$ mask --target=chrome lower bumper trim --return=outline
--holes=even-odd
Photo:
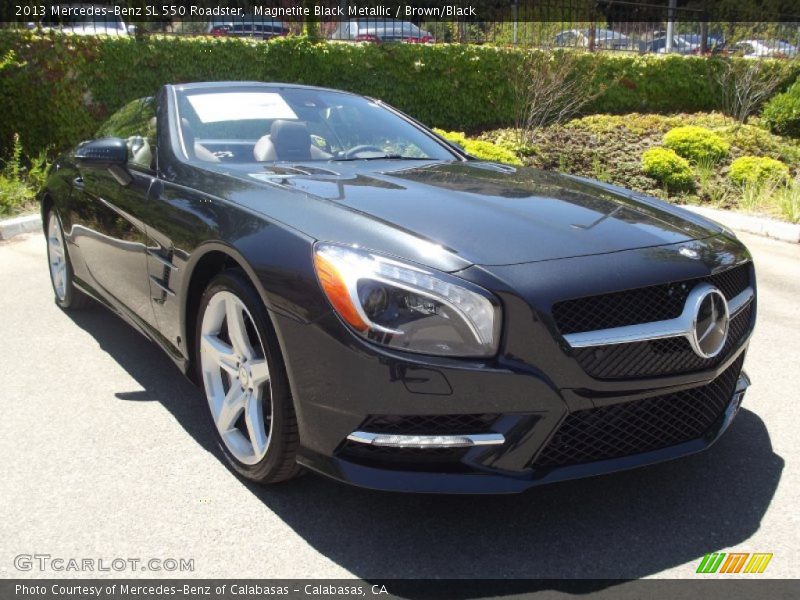
[[[460,435],[407,435],[385,434],[357,431],[348,435],[347,439],[352,442],[376,446],[406,448],[453,448],[503,444],[506,440],[502,434],[495,433]]]

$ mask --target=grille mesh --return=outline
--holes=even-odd
[[[711,276],[601,295],[579,298],[556,303],[553,307],[553,317],[562,335],[651,322],[675,318],[681,314],[687,297],[692,288],[699,283],[708,282],[719,288],[729,301],[749,286],[749,262]]]
[[[673,375],[679,373],[698,371],[714,367],[724,360],[746,335],[750,329],[752,317],[752,303],[731,319],[727,341],[721,353],[716,358],[706,359],[698,356],[692,349],[688,340],[682,337],[631,343],[589,347],[576,349],[574,356],[586,373],[598,379],[614,379]]]
[[[671,394],[570,413],[551,440],[534,462],[535,467],[552,467],[579,464],[631,455],[663,448],[702,437],[720,417],[731,400],[744,358],[744,354],[716,379],[708,385]]]

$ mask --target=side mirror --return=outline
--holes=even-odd
[[[76,150],[74,156],[79,167],[101,169],[108,169],[112,176],[122,185],[127,185],[132,179],[127,170],[128,154],[128,146],[124,139],[109,137],[89,141],[81,143]]]
[[[126,142],[120,138],[108,137],[84,142],[79,145],[75,152],[74,157],[79,166],[98,168],[108,168],[112,166],[126,166],[128,158],[128,148]]]

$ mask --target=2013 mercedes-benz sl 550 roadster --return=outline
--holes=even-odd
[[[750,254],[729,230],[673,205],[595,180],[476,160],[413,119],[378,100],[333,90],[284,84],[221,82],[166,85],[154,96],[133,101],[114,114],[91,139],[58,158],[40,195],[55,300],[64,310],[80,307],[91,297],[113,310],[160,346],[203,389],[215,436],[231,468],[245,478],[268,484],[288,479],[307,468],[359,486],[396,491],[485,493],[518,492],[535,485],[630,468],[687,455],[709,447],[734,420],[749,381],[741,369],[756,316],[755,278]]]

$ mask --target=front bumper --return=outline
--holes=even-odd
[[[730,425],[738,410],[749,382],[741,368],[749,337],[714,369],[650,382],[651,387],[630,390],[629,382],[615,392],[603,391],[602,397],[587,402],[581,390],[559,388],[545,373],[505,357],[489,368],[484,364],[426,357],[420,360],[375,348],[347,332],[332,313],[316,323],[302,324],[285,317],[273,315],[285,356],[296,407],[301,443],[299,462],[308,468],[350,484],[377,490],[430,493],[516,493],[538,485],[613,472],[668,460],[701,451],[715,442]],[[670,394],[690,394],[726,379],[730,382],[716,414],[699,436],[644,451],[589,462],[537,465],[537,461],[572,414],[611,407],[630,406]],[[446,414],[458,431],[421,429],[377,431],[369,426],[377,416],[408,417],[433,423]],[[486,427],[465,431],[458,417],[485,416]],[[377,434],[383,434],[377,445]]]
[[[503,332],[498,356],[486,362],[406,354],[374,345],[353,334],[333,312],[318,313],[305,322],[274,313],[273,320],[285,360],[297,415],[301,446],[298,459],[303,465],[337,479],[368,488],[396,491],[450,493],[512,493],[537,485],[612,472],[680,457],[708,448],[730,426],[749,382],[741,370],[756,317],[756,282],[749,255],[741,244],[723,236],[687,243],[528,264],[466,268],[457,275],[496,293],[503,305]],[[685,339],[588,347],[572,347],[563,328],[566,320],[554,310],[563,300],[623,295],[624,304],[607,303],[571,313],[591,320],[592,327],[582,326],[578,332],[618,327],[621,323],[595,321],[616,315],[640,315],[639,323],[659,322],[668,316],[650,310],[672,299],[683,309],[691,289],[701,281],[725,291],[728,302],[749,286],[753,292],[745,310],[731,320],[726,343],[717,356],[701,360]]]

